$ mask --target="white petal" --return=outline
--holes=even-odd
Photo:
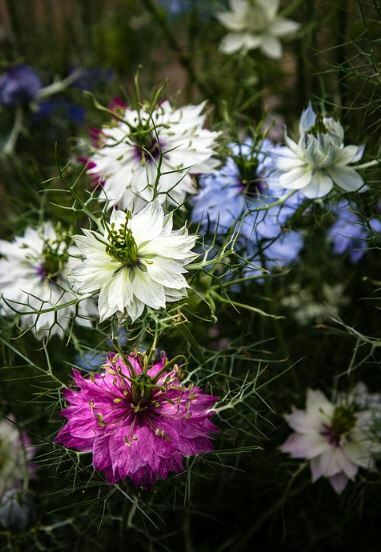
[[[299,156],[300,152],[300,148],[298,144],[290,138],[289,138],[286,133],[285,140],[286,144],[291,151],[297,156]]]
[[[231,10],[242,16],[246,14],[247,10],[248,3],[247,0],[229,0],[229,3]]]
[[[305,163],[304,161],[295,156],[295,155],[291,154],[290,156],[281,155],[276,158],[276,168],[283,172],[289,171],[293,169],[302,167]]]
[[[285,415],[285,419],[290,427],[297,432],[302,433],[307,433],[311,431],[311,427],[310,418],[304,410],[297,409],[293,408],[290,414]]]
[[[326,450],[315,460],[319,465],[318,471],[322,476],[326,477],[330,477],[342,472],[340,465],[337,461],[336,452],[336,448],[332,447]]]
[[[316,172],[312,175],[312,179],[309,185],[305,187],[302,191],[305,197],[312,199],[320,198],[328,194],[331,190],[333,186],[333,183],[331,178],[321,172]]]
[[[365,449],[360,440],[360,443],[356,442],[351,442],[345,445],[344,449],[347,456],[353,463],[366,469],[369,469],[372,464],[372,459],[369,451],[365,450]],[[362,438],[362,442],[365,444],[366,443],[365,438],[365,434]]]
[[[247,51],[257,48],[261,43],[261,38],[252,34],[248,33],[230,33],[223,41],[221,45],[221,49],[226,53],[232,53],[236,52],[240,50]]]
[[[329,478],[329,481],[331,485],[336,492],[337,494],[341,494],[347,485],[348,481],[348,478],[342,473],[341,473]]]
[[[354,191],[358,191],[364,184],[363,178],[361,176],[355,169],[348,167],[334,167],[327,169],[327,171],[335,183],[337,185],[344,190],[350,192]]]
[[[134,277],[132,280],[132,287],[134,295],[142,302],[154,309],[165,308],[165,296],[163,286],[151,280],[148,274],[139,269],[135,269],[134,273]]]
[[[311,435],[305,434],[293,433],[280,448],[284,452],[290,454],[291,457],[296,458],[302,458],[311,459],[321,454],[327,450],[327,443],[323,440],[319,434],[315,434]]]
[[[117,310],[117,306],[110,303],[109,298],[109,288],[111,284],[111,280],[105,284],[101,289],[98,301],[98,307],[100,322],[102,322],[106,319],[113,315]]]
[[[324,412],[326,416],[333,414],[334,407],[333,405],[320,390],[308,389],[307,393],[306,406],[306,410],[311,416],[315,416]]]
[[[337,460],[342,470],[347,477],[352,480],[354,479],[358,471],[358,466],[352,462],[351,461],[346,455],[344,451],[340,448],[337,452]]]
[[[261,43],[260,47],[264,54],[271,58],[275,59],[279,59],[282,54],[282,48],[281,43],[278,38],[269,34],[265,34],[267,35],[262,35],[261,39]]]
[[[245,28],[246,24],[244,18],[236,13],[226,12],[221,12],[216,14],[218,21],[228,29],[232,31],[241,31]]]
[[[149,255],[160,256],[165,258],[169,258],[181,260],[191,259],[194,255],[189,252],[195,246],[195,236],[187,236],[173,234],[170,236],[160,236],[142,247],[141,252],[143,258]]]
[[[284,18],[279,17],[269,26],[269,33],[275,36],[280,37],[290,34],[296,31],[300,28],[300,24],[294,21]]]
[[[188,285],[184,277],[181,273],[186,270],[178,263],[169,259],[165,259],[157,257],[152,259],[152,263],[147,265],[147,270],[150,277],[156,282],[170,289],[177,289],[179,290],[189,286]]]
[[[335,165],[346,165],[353,162],[357,157],[359,148],[356,146],[350,145],[338,150],[336,156],[335,161]]]
[[[309,167],[305,166],[304,167],[291,170],[281,175],[279,181],[280,186],[287,189],[301,189],[307,186],[310,182],[312,178],[312,171]]]
[[[101,263],[93,263],[83,262],[71,268],[68,275],[69,281],[73,287],[75,289],[80,293],[90,293],[103,287],[107,282],[111,280],[115,271],[119,268],[119,264],[114,263],[110,260],[109,264]]]
[[[311,104],[309,104],[307,108],[307,109],[304,110],[300,119],[299,126],[299,131],[301,136],[307,131],[315,124],[316,118],[316,114],[313,109]]]
[[[143,242],[149,241],[159,236],[163,228],[164,220],[164,211],[157,199],[148,205],[136,215],[134,215],[129,223],[129,227],[132,232],[137,245]]]
[[[129,269],[123,269],[115,275],[110,284],[108,294],[109,301],[112,306],[116,306],[116,310],[123,312],[123,311],[130,303],[132,299],[132,287],[129,276]]]

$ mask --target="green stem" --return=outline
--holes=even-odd
[[[223,303],[228,304],[234,307],[241,308],[261,315],[262,316],[271,318],[276,319],[281,319],[285,318],[283,316],[279,316],[273,315],[262,310],[258,308],[228,299],[226,299],[215,292],[211,294],[219,301]]]
[[[70,85],[74,83],[76,79],[80,76],[82,70],[76,70],[63,80],[57,81],[46,87],[42,88],[36,96],[37,100],[43,99],[59,93],[67,89]]]
[[[22,106],[18,106],[15,110],[15,115],[13,127],[8,139],[3,149],[3,155],[10,155],[14,151],[19,135],[22,130],[24,118],[24,114]]]
[[[246,213],[248,214],[259,211],[266,211],[271,209],[274,207],[281,205],[287,201],[287,200],[298,192],[298,190],[293,189],[279,198],[278,200],[253,208],[252,208]]]
[[[186,324],[182,324],[178,326],[183,335],[185,339],[188,343],[196,359],[202,364],[203,364],[205,360],[204,357],[203,353],[194,337]]]
[[[374,160],[355,167],[356,169],[361,170],[369,168],[380,165],[381,164],[381,160],[376,159]]]

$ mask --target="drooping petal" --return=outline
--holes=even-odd
[[[275,36],[268,34],[264,34],[266,35],[262,35],[260,47],[264,54],[271,58],[275,59],[279,59],[282,54],[282,46],[280,40]]]
[[[354,169],[349,167],[343,166],[333,167],[327,169],[327,171],[330,176],[335,183],[337,185],[345,191],[350,192],[357,191],[364,186],[364,181],[360,174]]]

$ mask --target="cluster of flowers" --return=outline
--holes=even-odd
[[[98,222],[98,228],[73,236],[74,246],[67,232],[47,221],[39,229],[29,228],[12,242],[1,241],[0,281],[3,292],[3,312],[8,315],[20,313],[22,327],[32,328],[38,339],[55,334],[62,337],[73,319],[79,324],[89,325],[96,314],[101,322],[115,315],[121,320],[128,318],[133,322],[143,314],[145,308],[164,309],[168,302],[177,302],[187,295],[186,267],[195,259],[196,236],[188,234],[187,227],[173,230],[173,211],[166,214],[164,208],[182,206],[188,192],[195,195],[194,174],[200,175],[200,191],[194,196],[192,217],[204,232],[225,233],[235,226],[248,255],[267,268],[288,264],[296,259],[303,246],[302,234],[287,227],[294,213],[306,198],[319,198],[329,193],[334,184],[346,191],[357,191],[365,184],[353,164],[362,157],[363,147],[344,146],[344,129],[332,118],[318,117],[310,106],[301,117],[299,142],[295,142],[286,135],[286,146],[280,146],[267,139],[230,145],[231,154],[222,168],[218,168],[217,153],[219,133],[205,129],[204,104],[175,109],[167,101],[154,109],[119,107],[113,123],[97,133],[97,144],[87,160],[87,171],[99,184],[99,198],[112,213]],[[149,367],[143,357],[132,354],[125,358],[109,355],[102,372],[89,379],[74,372],[74,382],[79,391],[66,391],[65,399],[69,405],[62,413],[69,420],[58,436],[58,442],[65,446],[93,453],[94,467],[105,473],[107,480],[113,483],[128,477],[137,485],[149,485],[173,471],[182,470],[182,457],[210,450],[209,433],[216,430],[209,420],[215,400],[198,389],[182,386],[177,367],[169,371],[166,358]],[[317,431],[324,446],[344,449],[336,425],[335,411],[333,405],[325,412],[327,432]],[[295,456],[310,453],[293,447],[295,437],[283,448]],[[345,436],[354,430],[354,414],[342,431]],[[314,476],[332,474],[314,462]],[[289,418],[292,428],[298,429],[296,413]],[[314,418],[305,429],[309,436],[311,427],[317,427]],[[342,488],[344,479],[340,474],[340,482],[334,488]],[[346,476],[353,477],[354,469],[345,471]],[[355,463],[364,467],[366,462],[357,459]]]
[[[85,326],[115,318],[133,323],[151,309],[160,310],[187,297],[188,282],[185,276],[195,260],[196,235],[190,234],[186,225],[174,229],[174,211],[180,211],[188,196],[192,194],[192,218],[203,234],[223,235],[231,231],[237,233],[238,247],[251,259],[253,268],[244,267],[247,275],[287,265],[297,260],[304,244],[303,233],[292,226],[293,216],[305,201],[318,200],[335,190],[358,192],[366,188],[358,165],[365,148],[344,144],[344,129],[337,120],[316,113],[310,105],[301,115],[298,141],[292,140],[286,132],[284,145],[276,144],[267,137],[229,144],[229,157],[221,163],[218,146],[223,133],[206,129],[205,103],[176,108],[167,102],[133,109],[121,103],[113,110],[112,122],[93,134],[96,138],[86,151],[85,170],[93,180],[105,215],[95,221],[96,229],[84,229],[78,236],[48,221],[37,228],[29,227],[11,242],[0,240],[0,284],[2,291],[2,315],[15,317],[23,329],[31,329],[37,339],[65,336],[73,322]],[[64,392],[66,422],[55,440],[62,446],[92,454],[94,468],[103,473],[111,485],[128,478],[137,486],[149,487],[157,481],[183,469],[183,457],[209,452],[212,447],[211,435],[218,430],[211,420],[217,398],[182,380],[180,367],[163,356],[152,364],[149,355],[113,353],[100,360],[102,368],[86,377],[74,369],[73,386]],[[349,479],[354,479],[359,468],[373,469],[378,447],[374,429],[379,414],[370,395],[366,404],[351,394],[332,403],[320,392],[309,390],[305,410],[295,410],[285,418],[295,432],[282,447],[283,452],[310,461],[313,480],[326,476],[336,491],[341,492]],[[299,25],[278,15],[278,0],[230,0],[231,11],[219,13],[219,20],[231,31],[220,46],[226,54],[260,48],[269,58],[281,57],[280,38],[296,31]],[[362,226],[357,232],[354,206],[340,199],[332,208],[338,219],[328,232],[336,253],[348,251],[354,263],[364,254],[367,232]],[[35,73],[24,65],[10,71],[0,83],[0,102],[14,106],[41,97],[41,84]],[[26,440],[18,436],[0,443],[18,466],[20,444]],[[368,227],[378,232],[381,223],[374,217]],[[19,468],[12,465],[13,479],[20,479]],[[25,456],[23,466],[28,466],[29,455]],[[23,87],[19,75],[24,74]]]

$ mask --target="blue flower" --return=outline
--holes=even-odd
[[[0,523],[3,528],[13,531],[23,531],[35,521],[35,503],[33,495],[29,492],[22,489],[9,489],[0,497]]]
[[[79,70],[80,72],[78,76],[72,84],[72,87],[81,90],[91,90],[102,83],[106,83],[113,79],[114,75],[113,71],[111,69],[97,68],[80,68],[74,67],[71,72],[77,71]]]
[[[86,113],[84,108],[62,97],[58,97],[45,100],[38,103],[38,108],[33,117],[33,122],[39,122],[57,113],[61,114],[64,117],[71,121],[76,125],[80,125],[84,122]]]
[[[278,184],[274,171],[272,155],[274,147],[270,140],[264,140],[259,144],[254,144],[250,139],[243,144],[234,144],[230,146],[231,156],[227,160],[223,168],[211,174],[200,178],[200,192],[193,198],[193,210],[192,217],[193,221],[200,224],[203,231],[217,232],[221,234],[237,224],[241,235],[252,240],[257,240],[263,238],[274,238],[280,234],[282,227],[295,211],[302,201],[298,192],[281,205],[261,210],[261,208],[280,198],[285,192]]]
[[[304,242],[302,234],[297,231],[283,231],[277,238],[270,240],[263,240],[259,243],[252,242],[248,241],[247,248],[248,252],[251,257],[251,266],[245,269],[246,275],[262,274],[263,270],[269,270],[286,267],[298,261],[301,252],[303,248]]]
[[[5,73],[0,76],[0,105],[7,106],[15,106],[27,103],[34,99],[42,86],[41,80],[33,68],[27,65],[14,65],[16,66],[9,67]]]
[[[371,227],[374,232],[381,233],[381,221],[378,219],[374,217],[369,222],[369,223]]]
[[[347,253],[350,259],[353,263],[357,263],[364,255],[367,249],[368,231],[365,225],[354,211],[354,206],[348,201],[342,200],[333,208],[333,212],[337,215],[337,220],[331,227],[328,232],[328,239],[333,245],[333,249],[334,253],[340,255]],[[376,218],[374,221],[378,222]]]
[[[128,333],[125,327],[119,327],[117,335],[117,339],[119,347],[126,347],[128,342]],[[111,339],[107,339],[106,341],[106,345],[111,348],[113,347],[113,343]]]
[[[287,266],[295,262],[299,259],[300,253],[303,247],[304,243],[303,237],[301,233],[296,231],[286,231],[277,239],[272,242],[264,251],[266,268],[279,268]]]
[[[173,15],[176,15],[184,13],[189,10],[189,2],[186,0],[159,0],[159,4],[164,8],[170,13]]]
[[[90,350],[82,355],[76,355],[75,360],[75,364],[80,368],[87,371],[92,371],[100,369],[106,362],[107,358],[107,353],[94,350]]]
[[[184,15],[188,12],[193,11],[197,12],[198,15],[202,17],[215,17],[215,6],[212,1],[202,0],[156,0],[161,7],[167,11],[169,15],[173,16],[177,16]]]

